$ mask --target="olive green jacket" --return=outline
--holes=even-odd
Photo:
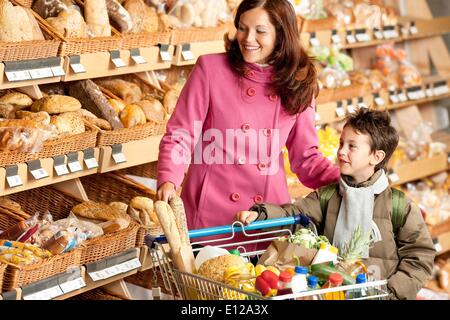
[[[383,239],[373,245],[369,252],[369,258],[362,261],[371,269],[378,268],[382,279],[388,279],[388,287],[391,293],[391,299],[415,299],[418,292],[431,276],[434,263],[435,251],[433,243],[419,208],[408,199],[406,209],[406,219],[404,225],[399,230],[395,238],[391,221],[392,207],[392,189],[388,188],[380,194],[375,196],[373,220],[377,225]],[[292,204],[285,204],[280,206],[268,204],[262,204],[268,216],[260,214],[258,220],[277,218],[302,213],[311,218],[316,225],[319,233],[324,235],[332,242],[342,197],[337,189],[329,201],[326,213],[322,215],[319,197],[320,189],[299,200]],[[375,179],[376,173],[371,179],[357,186],[370,186]]]

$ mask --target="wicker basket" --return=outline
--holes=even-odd
[[[31,8],[32,5],[34,0],[14,0],[16,3],[22,6],[26,7]]]
[[[130,167],[123,169],[119,170],[118,172],[123,174],[127,174],[144,177],[153,179],[157,180],[157,161],[153,162],[147,163],[141,165]]]
[[[90,200],[106,203],[117,201],[128,203],[136,196],[143,196],[155,200],[155,194],[148,189],[119,174],[107,173],[105,174],[98,174],[80,178],[84,188]],[[136,246],[140,247],[145,245],[144,240],[145,235],[149,234],[157,236],[162,234],[163,232],[161,228],[150,228],[139,225],[136,238]]]
[[[167,31],[165,32],[146,33],[128,34],[121,34],[123,39],[121,48],[127,50],[135,48],[143,48],[155,46],[159,44],[169,44],[171,39],[172,31]]]
[[[0,293],[4,291],[2,290],[3,286],[3,280],[5,271],[7,266],[6,264],[1,264],[0,262]]]
[[[36,18],[46,40],[38,40],[15,42],[6,42],[0,41],[0,61],[18,61],[43,58],[54,57],[57,55],[62,39],[49,30],[46,25],[41,23],[42,19]],[[36,14],[32,10],[27,8],[31,12],[36,16]]]
[[[228,23],[224,23],[216,27],[201,28],[197,28],[193,27],[184,29],[173,29],[171,39],[170,44],[176,45],[184,43],[200,42],[209,41],[224,40],[224,35],[231,30],[232,24]]]
[[[9,195],[7,197],[21,204],[23,210],[28,213],[51,211],[55,221],[67,217],[73,207],[82,201],[48,186],[46,186],[22,192]],[[81,252],[80,264],[92,262],[120,253],[129,249],[135,247],[136,235],[138,226],[132,222],[128,228],[109,234],[83,242],[82,246],[79,249]]]
[[[6,151],[0,152],[0,166],[11,165],[37,159],[41,159],[48,158],[73,152],[95,147],[97,142],[97,138],[98,130],[86,125],[86,131],[83,133],[72,135],[63,138],[47,141],[45,142],[41,150],[36,153],[13,151]]]

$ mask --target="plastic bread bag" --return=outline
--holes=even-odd
[[[90,239],[98,237],[103,235],[103,229],[95,223],[84,220],[79,219],[76,215],[71,212],[67,218],[56,221],[55,224],[64,227],[68,228],[72,227],[76,228],[80,232],[84,234],[86,239]]]
[[[170,25],[175,28],[186,28],[195,27],[199,28],[212,27],[216,27],[221,22],[231,21],[231,17],[226,0],[177,0],[169,10],[168,17]]]
[[[44,142],[56,136],[52,126],[45,126],[33,128],[29,127],[2,126],[1,120],[0,122],[0,151],[16,151],[34,153],[38,152],[42,149]]]
[[[35,215],[26,220],[20,221],[14,225],[11,226],[5,230],[0,234],[0,239],[25,242],[37,231],[38,227],[37,220],[38,222],[38,214]]]
[[[366,3],[360,3],[355,6],[353,10],[355,19],[355,28],[358,29],[364,28],[371,29],[377,28],[380,29],[381,27],[381,7],[374,5],[370,5]]]
[[[329,14],[335,17],[337,21],[337,28],[344,28],[348,27],[352,25],[354,21],[354,17],[352,8],[354,7],[353,1],[349,0],[342,1],[338,0],[328,0],[325,5],[325,7]]]

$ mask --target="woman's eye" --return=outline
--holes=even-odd
[[[257,33],[262,34],[266,33],[266,31],[264,30],[257,30]]]
[[[245,31],[245,28],[242,26],[238,26],[238,30],[241,31]]]

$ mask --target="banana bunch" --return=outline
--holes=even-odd
[[[231,266],[225,270],[223,279],[224,283],[229,286],[251,293],[256,293],[255,285],[255,281],[256,275],[255,266],[251,263],[247,263],[241,266]],[[235,291],[225,289],[224,293],[227,299],[243,300],[246,299],[245,294],[242,294]]]

